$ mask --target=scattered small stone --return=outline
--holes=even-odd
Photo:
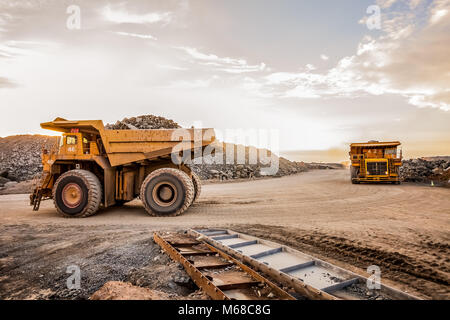
[[[132,130],[141,129],[145,130],[152,129],[174,129],[181,128],[181,126],[172,120],[160,116],[148,115],[137,116],[139,117],[124,118],[122,121],[118,121],[114,124],[108,124],[104,127],[109,130]]]

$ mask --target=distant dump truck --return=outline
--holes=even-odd
[[[397,184],[400,184],[399,173],[399,169],[402,164],[402,154],[397,149],[401,143],[397,141],[391,142],[386,142],[370,141],[366,143],[352,143],[350,146],[350,152],[349,152],[351,164],[350,168],[351,174],[351,183],[356,184],[362,182],[389,182]]]
[[[35,211],[39,210],[41,199],[53,199],[57,212],[66,217],[86,217],[94,215],[102,205],[106,207],[120,205],[139,197],[148,213],[155,216],[175,216],[181,214],[198,198],[201,188],[200,180],[196,174],[180,160],[178,165],[173,160],[173,154],[188,156],[192,158],[215,140],[214,129],[126,130],[106,130],[101,120],[91,120],[71,121],[58,118],[51,122],[42,123],[41,128],[63,132],[59,146],[52,151],[44,150],[42,155],[43,171],[41,176],[30,196],[30,203]],[[201,134],[201,139],[194,138]]]

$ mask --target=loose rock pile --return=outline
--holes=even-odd
[[[178,124],[172,120],[163,117],[151,115],[144,115],[136,117],[126,118],[120,121],[118,121],[114,124],[107,124],[104,128],[111,130],[126,130],[131,129],[129,130],[144,129],[173,129],[182,128]]]
[[[209,180],[214,179],[221,180],[244,179],[248,179],[257,178],[266,175],[264,170],[269,169],[270,165],[262,164],[260,161],[256,164],[248,164],[248,157],[246,163],[247,164],[224,164],[212,164],[198,164],[190,165],[191,169],[203,180]],[[281,157],[277,157],[278,163],[278,171],[273,176],[279,177],[307,171],[309,168],[307,164],[299,162],[293,162]]]
[[[245,164],[240,164],[239,161],[235,161],[234,164],[226,164],[225,155],[227,148],[233,148],[237,152],[237,145],[231,144],[225,144],[220,147],[224,155],[223,164],[194,164],[190,166],[203,180],[214,179],[226,180],[233,179],[247,179],[261,176],[261,168],[269,166],[260,163],[258,158],[258,164],[249,164],[248,158],[249,156],[249,147],[245,147]],[[126,118],[113,124],[106,124],[106,129],[114,130],[159,129],[172,129],[181,128],[177,123],[172,120],[157,116],[151,115],[143,115],[130,118]],[[288,175],[308,170],[308,166],[303,163],[292,162],[284,158],[278,158],[279,164],[279,170],[275,176],[281,176]]]
[[[448,159],[444,158],[439,158],[435,160],[432,158],[428,160],[420,158],[418,159],[404,160],[401,168],[400,169],[400,176],[404,181],[409,182],[429,183],[432,181],[435,183],[441,183],[445,185],[450,185],[450,159]]]
[[[49,149],[57,143],[57,138],[53,137],[37,135],[20,135],[16,136],[11,136],[4,138],[0,138],[0,187],[11,182],[29,180],[42,171],[42,166],[41,157],[42,147]]]

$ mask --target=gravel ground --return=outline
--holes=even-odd
[[[393,185],[351,185],[346,170],[318,170],[281,178],[229,183],[209,183],[204,186],[200,200],[182,216],[170,218],[149,217],[137,199],[124,207],[102,210],[98,215],[85,219],[65,219],[58,216],[51,202],[43,202],[40,212],[32,212],[26,195],[0,195],[0,299],[43,298],[85,299],[107,281],[116,280],[125,281],[176,296],[188,297],[194,294],[195,287],[183,280],[184,272],[159,253],[159,249],[151,240],[152,232],[158,230],[179,230],[194,227],[228,227],[286,244],[360,274],[370,265],[375,264],[381,266],[382,282],[425,298],[449,299],[450,267],[449,252],[450,190],[413,184]],[[65,287],[67,277],[66,268],[73,263],[81,267],[82,277],[81,290],[69,292]]]
[[[146,228],[129,228],[98,226],[93,227],[44,225],[37,226],[22,224],[20,225],[4,225],[0,227],[0,299],[88,299],[91,295],[108,281],[123,281],[164,292],[171,298],[187,297],[197,289],[179,264],[171,261],[152,240],[152,233]],[[67,267],[77,265],[81,273],[80,289],[68,289],[66,283],[72,273],[67,273]]]

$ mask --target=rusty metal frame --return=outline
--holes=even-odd
[[[291,277],[284,273],[279,271],[277,272],[263,263],[261,263],[250,257],[237,252],[231,248],[221,244],[220,242],[216,241],[209,237],[207,237],[195,230],[191,229],[187,232],[195,237],[203,237],[208,242],[208,246],[222,250],[227,253],[238,258],[252,266],[254,268],[270,276],[275,280],[290,286],[299,294],[313,300],[342,300],[319,289],[313,287],[296,278]],[[232,258],[236,261],[239,260]]]
[[[174,260],[182,264],[185,269],[187,273],[198,287],[200,288],[214,300],[231,300],[218,288],[192,264],[181,254],[172,246],[157,233],[154,233],[154,241]]]
[[[332,290],[344,285],[348,285],[357,281],[361,281],[365,283],[368,279],[361,275],[338,267],[320,259],[310,256],[312,260],[328,266],[335,270],[346,273],[350,276],[346,281],[321,289],[316,288],[295,277],[289,275],[281,269],[275,269],[252,257],[243,254],[219,242],[220,239],[213,239],[211,235],[206,235],[194,229],[189,229],[188,234],[194,237],[202,237],[203,241],[225,252],[235,258],[247,264],[252,268],[259,271],[275,280],[279,283],[292,287],[299,294],[313,300],[345,300],[345,298],[341,298],[334,295]],[[381,288],[382,292],[397,300],[422,300],[418,297],[407,293],[381,283]],[[277,243],[225,229],[214,229],[218,232],[221,232],[219,236],[224,237],[245,235],[249,239],[257,239],[262,242],[267,243],[271,243],[274,245],[279,245]],[[294,249],[288,248],[290,251],[299,252]],[[227,236],[222,232],[227,230]],[[305,254],[300,252],[298,253]]]
[[[236,259],[215,247],[207,243],[205,243],[210,250],[215,252],[225,259],[231,261],[238,266],[245,272],[249,274],[254,278],[259,281],[266,284],[274,290],[279,296],[289,300],[295,300],[295,298],[285,291],[263,276],[259,273],[242,263]]]
[[[154,240],[173,260],[182,264],[187,273],[198,287],[200,288],[214,300],[231,300],[227,295],[210,280],[197,268],[168,242],[155,232],[154,235]],[[237,266],[243,271],[259,282],[268,285],[273,290],[274,290],[281,299],[291,300],[295,300],[295,298],[285,291],[255,271],[222,251],[206,243],[200,242],[207,246],[211,253],[220,255],[223,258],[231,262]]]

